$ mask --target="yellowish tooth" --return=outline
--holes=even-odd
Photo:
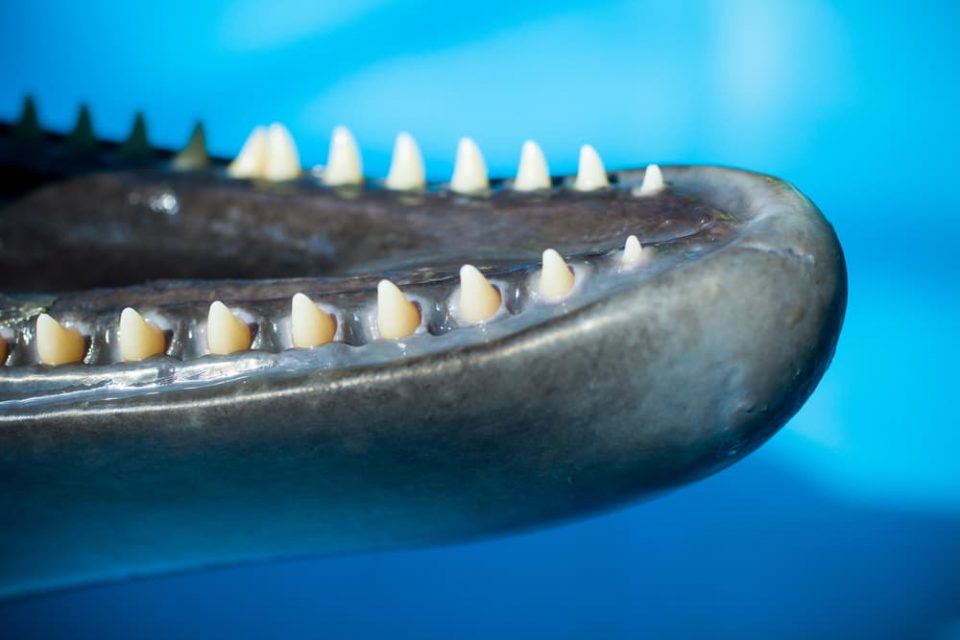
[[[536,142],[528,140],[523,143],[518,171],[513,187],[517,191],[530,191],[548,189],[552,186],[548,167],[543,152]]]
[[[291,316],[291,330],[293,345],[297,348],[309,348],[328,343],[333,340],[336,330],[336,321],[334,317],[320,309],[309,297],[302,293],[297,293],[292,297]]]
[[[599,155],[592,145],[583,145],[580,150],[578,172],[573,189],[580,191],[591,191],[606,188],[609,184],[605,168]]]
[[[265,169],[267,156],[267,129],[263,126],[256,126],[249,135],[237,157],[228,165],[227,172],[233,178],[263,178]]]
[[[285,126],[279,123],[272,123],[267,131],[266,159],[263,178],[273,181],[283,181],[298,178],[301,172],[300,160],[297,148],[291,135]]]
[[[661,169],[657,164],[649,164],[646,168],[641,186],[633,190],[633,194],[637,196],[647,196],[654,195],[662,191],[665,187]]]
[[[154,324],[146,320],[133,308],[127,307],[121,313],[118,332],[118,342],[122,359],[127,362],[137,362],[153,356],[164,353],[166,346],[166,339],[162,330]]]
[[[215,301],[210,306],[208,315],[207,334],[208,348],[212,354],[224,355],[249,349],[252,341],[252,335],[250,327],[240,319],[224,304],[220,301]]]
[[[469,194],[486,191],[489,187],[488,172],[482,153],[474,140],[468,137],[464,137],[460,140],[458,145],[454,170],[450,183],[451,190],[458,193]]]
[[[496,314],[501,304],[501,297],[497,288],[492,285],[480,271],[471,265],[463,265],[460,270],[460,282],[458,312],[460,319],[465,322],[472,324],[486,321]]]
[[[633,266],[639,264],[645,257],[642,246],[636,235],[630,235],[626,240],[622,256],[622,263],[627,266]]]
[[[9,352],[6,340],[1,334],[0,337],[0,366],[2,366],[6,360]]]
[[[337,126],[333,131],[329,148],[328,161],[323,173],[323,181],[330,186],[359,185],[363,183],[363,173],[361,157],[356,141],[348,129],[343,126]]]
[[[59,365],[79,362],[83,359],[86,349],[85,338],[77,329],[63,326],[56,320],[47,314],[42,313],[37,317],[36,328],[37,353],[42,364]]]
[[[574,274],[559,253],[552,249],[548,249],[543,252],[542,263],[538,285],[538,291],[539,295],[549,301],[556,302],[562,300],[567,297],[574,285]]]
[[[387,188],[393,190],[422,190],[425,185],[425,169],[421,153],[414,138],[408,133],[402,132],[396,138],[390,169],[385,183]]]
[[[377,326],[380,337],[390,339],[400,339],[413,334],[420,324],[421,319],[419,310],[415,304],[408,300],[399,288],[388,280],[381,280],[378,285],[377,318]]]

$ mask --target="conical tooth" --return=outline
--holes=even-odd
[[[480,271],[471,265],[463,265],[460,270],[460,282],[458,311],[460,319],[465,322],[472,324],[486,321],[496,314],[500,307],[501,297],[497,288],[492,285]]]
[[[559,253],[552,249],[547,249],[542,256],[542,265],[538,285],[538,292],[540,296],[550,301],[560,301],[568,295],[574,284],[574,274]]]
[[[394,284],[388,280],[381,280],[378,285],[377,316],[377,326],[380,337],[390,339],[400,339],[413,334],[420,324],[420,313],[416,305],[407,299],[400,289]]]
[[[523,143],[518,171],[513,187],[517,191],[529,191],[549,189],[552,185],[547,164],[543,152],[536,142],[527,140]]]
[[[425,168],[421,153],[414,138],[408,133],[403,132],[397,135],[390,168],[385,184],[387,188],[394,190],[422,190],[425,185]]]
[[[206,147],[205,131],[202,122],[197,122],[192,132],[188,142],[184,149],[175,156],[172,163],[174,168],[178,170],[190,170],[199,169],[208,166],[210,162]]]
[[[345,126],[336,126],[333,131],[330,144],[327,164],[323,172],[323,181],[330,186],[336,186],[359,185],[363,183],[363,175],[362,162],[358,146],[351,132]]]
[[[129,136],[122,144],[119,151],[128,161],[137,162],[146,162],[152,155],[152,150],[149,144],[146,121],[144,115],[139,111],[135,116],[133,124]]]
[[[153,356],[164,353],[166,346],[166,339],[162,330],[154,324],[146,320],[133,308],[127,307],[121,313],[118,332],[118,342],[121,356],[125,362],[137,362]]]
[[[64,326],[47,314],[42,313],[37,317],[36,328],[36,339],[37,353],[42,364],[57,365],[80,362],[83,358],[86,350],[85,337],[76,329]]]
[[[336,321],[331,315],[321,310],[309,297],[302,293],[297,293],[292,297],[291,314],[291,330],[293,345],[298,348],[308,348],[328,343],[333,340],[336,329]]]
[[[469,194],[486,191],[489,187],[488,174],[486,165],[480,149],[474,140],[468,137],[463,137],[459,142],[456,157],[454,171],[450,183],[451,190],[458,193]]]
[[[43,141],[43,132],[39,120],[36,104],[31,95],[24,98],[20,117],[13,129],[12,136],[22,143],[35,144]]]
[[[230,176],[236,178],[263,178],[267,156],[267,129],[263,126],[256,126],[249,135],[236,158],[228,166],[227,171]]]
[[[0,337],[0,366],[2,366],[5,362],[9,352],[6,340],[1,334]]]
[[[634,195],[643,196],[655,195],[663,190],[665,186],[661,170],[659,166],[655,164],[649,164],[645,171],[643,181],[639,188],[634,189]]]
[[[583,145],[580,150],[578,172],[573,189],[580,191],[590,191],[605,188],[609,185],[608,180],[604,166],[600,157],[596,150],[590,145]]]
[[[285,126],[279,123],[272,123],[267,132],[267,147],[264,174],[264,178],[273,181],[282,181],[295,179],[300,175],[301,169],[298,151],[291,135]]]
[[[634,235],[630,235],[626,240],[622,256],[622,264],[629,266],[638,264],[644,259],[643,249],[639,239]]]
[[[73,130],[69,136],[67,142],[70,151],[76,155],[90,155],[96,151],[98,144],[93,129],[92,120],[89,109],[86,104],[81,104],[75,125]]]
[[[208,315],[207,332],[208,346],[211,354],[224,355],[249,349],[252,341],[252,336],[250,328],[247,324],[235,316],[233,312],[224,304],[220,301],[215,301],[210,306]]]

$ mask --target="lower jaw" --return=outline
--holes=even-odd
[[[394,342],[366,334],[359,310],[352,340],[308,350],[291,349],[279,322],[281,305],[304,281],[231,285],[257,319],[255,350],[223,356],[204,354],[198,335],[206,303],[230,290],[229,286],[180,285],[161,292],[192,320],[183,324],[182,350],[136,364],[119,364],[105,337],[82,364],[53,368],[33,365],[27,329],[0,376],[0,471],[5,478],[0,506],[16,520],[0,529],[0,549],[11,559],[0,572],[0,594],[17,594],[141,575],[284,556],[439,543],[532,527],[611,508],[682,485],[730,465],[770,437],[808,398],[831,359],[845,309],[846,283],[842,253],[832,230],[812,204],[788,184],[761,175],[708,167],[675,167],[664,170],[671,187],[733,217],[732,233],[699,249],[672,251],[668,240],[640,270],[604,272],[618,247],[594,244],[580,258],[589,283],[559,305],[525,300],[497,321],[465,328],[436,315],[411,337]],[[421,274],[400,284],[426,304],[449,299],[456,283],[442,273]],[[158,292],[126,289],[98,294],[93,326],[138,296],[142,302]],[[503,269],[504,290],[522,290],[536,269]],[[80,308],[81,293],[39,302],[46,310]],[[27,327],[36,306],[6,308]],[[353,301],[362,278],[332,293]]]

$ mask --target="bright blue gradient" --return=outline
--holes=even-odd
[[[356,133],[369,175],[385,174],[394,133],[408,129],[420,140],[432,178],[448,177],[458,136],[473,135],[497,175],[513,173],[523,139],[539,140],[555,173],[573,171],[579,144],[594,143],[611,169],[652,161],[730,164],[784,176],[813,198],[835,225],[848,259],[851,301],[835,362],[811,400],[781,433],[744,463],[698,485],[622,512],[536,533],[447,548],[271,564],[147,581],[0,605],[0,635],[74,638],[216,636],[485,638],[686,637],[871,638],[960,637],[960,411],[957,407],[960,319],[957,182],[960,133],[960,5],[950,2],[889,3],[761,0],[645,2],[566,0],[547,3],[358,0],[326,3],[267,0],[143,3],[45,1],[0,8],[0,119],[16,116],[24,93],[33,93],[48,127],[68,129],[82,100],[91,103],[96,128],[104,137],[123,138],[137,109],[145,110],[153,141],[173,146],[183,143],[195,117],[204,119],[214,152],[235,154],[252,125],[279,119],[291,127],[307,164],[323,163],[332,126],[344,122]]]

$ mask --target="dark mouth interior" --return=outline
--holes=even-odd
[[[591,255],[619,248],[628,234],[636,234],[645,245],[681,246],[687,238],[699,242],[728,233],[730,217],[702,202],[667,191],[653,197],[634,197],[627,188],[582,194],[561,188],[539,194],[525,194],[496,189],[487,197],[467,198],[439,190],[420,194],[395,193],[376,188],[329,190],[308,181],[271,185],[230,180],[208,173],[143,172],[103,174],[72,180],[32,193],[0,214],[0,234],[3,252],[0,285],[7,292],[63,291],[136,285],[158,280],[234,280],[416,274],[419,281],[452,274],[464,263],[495,270],[539,263],[541,251],[550,246],[565,255]]]

